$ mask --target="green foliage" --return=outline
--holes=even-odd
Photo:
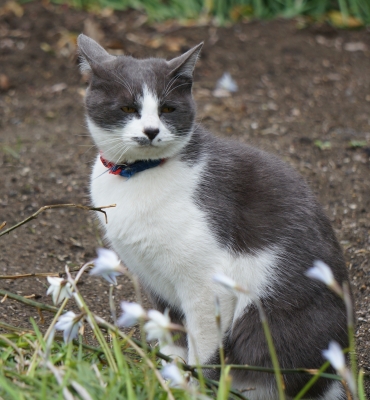
[[[48,360],[59,372],[62,378],[61,385],[55,375],[47,365],[43,365],[43,358],[39,356],[39,367],[31,374],[27,375],[27,364],[34,352],[33,344],[38,342],[38,335],[28,333],[23,335],[13,334],[7,334],[0,337],[0,398],[7,400],[33,399],[42,400],[63,398],[62,393],[63,388],[67,388],[72,394],[79,394],[81,399],[80,385],[86,390],[92,399],[103,399],[107,400],[120,399],[135,399],[139,400],[158,399],[165,399],[166,395],[161,388],[154,374],[142,360],[127,350],[123,354],[121,349],[126,349],[126,342],[114,338],[112,351],[119,366],[118,372],[114,373],[107,365],[105,357],[100,349],[91,347],[87,348],[81,344],[71,343],[67,345],[54,341],[51,350]],[[179,388],[173,391],[176,398],[187,399],[187,395]],[[22,363],[15,348],[19,349],[23,354],[24,362]],[[12,342],[14,347],[10,346],[8,341]],[[4,338],[9,339],[6,343]]]
[[[219,24],[244,18],[272,18],[277,17],[290,18],[303,15],[321,19],[325,18],[331,23],[339,27],[357,27],[370,23],[370,2],[366,0],[249,0],[133,0],[49,0],[58,4],[68,4],[74,7],[86,9],[92,9],[111,8],[117,10],[124,10],[130,8],[140,9],[147,13],[150,20],[180,19],[195,19],[201,16],[215,18]],[[30,0],[19,0],[25,2]]]
[[[331,143],[328,141],[315,140],[313,144],[321,150],[327,150],[331,149]]]

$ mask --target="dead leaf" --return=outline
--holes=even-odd
[[[61,30],[59,33],[60,36],[56,46],[58,54],[64,57],[68,57],[76,54],[77,46],[77,35],[74,33],[70,32],[67,30]]]
[[[22,6],[16,2],[11,0],[11,1],[6,2],[4,6],[0,8],[0,15],[5,15],[11,13],[12,13],[19,18],[23,16],[24,11]]]
[[[10,87],[10,83],[8,77],[4,74],[0,74],[0,90],[3,91],[7,91]]]
[[[40,45],[40,47],[44,52],[49,53],[53,52],[53,50],[51,46],[47,43],[46,42],[42,42]]]
[[[67,84],[63,83],[59,83],[54,85],[50,88],[50,92],[53,93],[57,93],[62,91],[66,89],[67,89]]]
[[[148,47],[150,47],[156,49],[163,45],[164,41],[163,37],[158,36],[152,39],[148,39],[150,40],[145,41],[144,45]]]
[[[238,21],[244,18],[245,17],[249,17],[253,16],[253,10],[252,6],[248,5],[237,5],[233,7],[230,12],[230,16],[233,21]]]
[[[341,28],[357,28],[363,26],[364,24],[362,20],[358,18],[351,16],[345,16],[339,11],[330,11],[328,15],[329,21],[335,26]]]
[[[186,43],[186,39],[183,37],[171,37],[165,41],[165,45],[168,50],[171,51],[175,52],[179,52],[181,49]]]
[[[127,39],[132,42],[137,43],[135,44],[145,45],[145,44],[147,40],[146,38],[138,36],[138,35],[131,33],[127,33],[126,36]]]
[[[87,18],[84,23],[84,33],[91,38],[99,43],[101,43],[102,42],[104,38],[104,34],[101,28],[100,29],[100,25],[91,18]]]

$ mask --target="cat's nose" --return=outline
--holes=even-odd
[[[159,132],[159,128],[155,128],[149,127],[148,128],[144,128],[143,133],[151,140],[152,140],[157,136]]]

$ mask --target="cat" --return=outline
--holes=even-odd
[[[212,278],[217,271],[226,274],[259,298],[266,312],[281,368],[319,368],[323,363],[322,350],[327,348],[330,340],[336,340],[343,348],[348,346],[345,309],[341,300],[322,284],[306,277],[304,273],[317,260],[322,260],[332,268],[335,278],[341,283],[348,280],[343,255],[329,221],[309,188],[300,175],[275,156],[240,143],[215,137],[195,122],[196,109],[192,94],[193,71],[202,47],[202,43],[170,61],[154,58],[138,60],[130,56],[112,56],[88,36],[79,35],[78,42],[82,71],[90,76],[85,100],[88,128],[99,151],[91,176],[91,198],[95,206],[117,203],[117,208],[107,210],[109,224],[103,223],[107,239],[129,269],[137,276],[158,310],[169,309],[173,322],[184,323],[194,340],[182,336],[173,346],[162,347],[161,352],[179,357],[189,364],[196,364],[197,356],[201,364],[219,363],[214,300],[216,293],[220,301],[223,340],[228,363],[271,367],[271,360],[256,306],[250,295],[233,293],[213,282]],[[250,400],[274,400],[278,398],[274,375],[235,369],[232,373],[233,385],[236,389],[256,388],[246,393]],[[340,382],[319,379],[306,396],[310,399],[340,400],[344,394]],[[287,398],[293,398],[309,379],[306,374],[283,375]],[[217,372],[207,370],[206,376],[217,379]]]

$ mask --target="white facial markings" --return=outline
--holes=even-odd
[[[163,125],[160,120],[158,113],[159,105],[159,101],[156,95],[151,92],[148,88],[146,84],[144,84],[143,89],[143,96],[141,99],[142,108],[141,109],[141,119],[143,127],[143,133],[147,129],[163,129]]]
[[[175,128],[163,122],[159,116],[159,98],[144,84],[142,96],[139,99],[140,105],[139,110],[141,115],[133,114],[127,114],[121,126],[108,128],[104,128],[95,123],[91,118],[87,117],[87,124],[90,132],[98,148],[103,154],[106,159],[114,163],[131,162],[139,160],[171,158],[179,153],[186,145],[190,139],[191,133],[179,137],[174,135]],[[155,129],[159,130],[152,141],[148,141],[148,137],[144,132],[145,128],[151,130]]]

